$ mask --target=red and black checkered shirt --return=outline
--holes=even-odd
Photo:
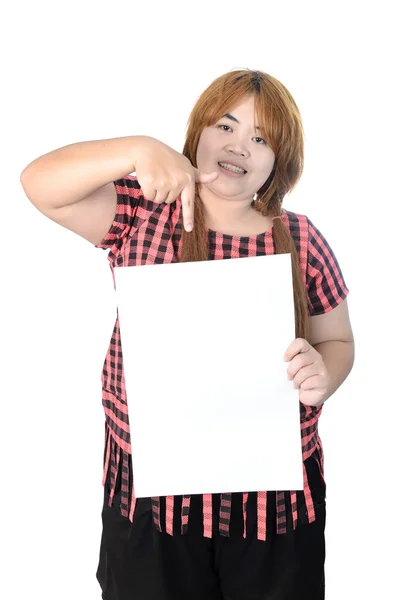
[[[108,258],[115,285],[114,267],[167,263],[175,263],[180,254],[182,225],[180,196],[173,204],[158,204],[145,198],[136,177],[128,176],[114,182],[117,194],[117,208],[113,223],[103,241],[95,247],[109,250]],[[105,413],[105,444],[103,486],[109,475],[110,489],[108,504],[112,505],[118,472],[121,478],[121,514],[132,521],[136,503],[132,469],[130,433],[118,313],[102,372],[102,400]],[[345,299],[348,293],[339,265],[328,243],[321,233],[306,216],[283,210],[282,221],[289,230],[297,247],[304,282],[307,291],[309,317],[330,311]],[[272,230],[248,237],[233,236],[207,230],[209,240],[210,260],[238,258],[275,254]],[[322,446],[318,433],[318,420],[323,407],[306,406],[300,403],[300,420],[303,460],[304,494],[308,522],[315,521],[315,509],[304,461],[312,455],[316,456],[322,478],[324,469],[324,458]],[[259,491],[257,495],[257,509],[258,539],[266,540],[267,535],[267,492]],[[223,535],[229,535],[229,526],[232,494],[221,494],[219,524],[219,532]],[[284,491],[276,491],[276,533],[286,533],[287,519]],[[204,536],[212,536],[212,495],[204,494],[203,499]],[[181,533],[187,532],[191,496],[183,496],[180,506]],[[166,511],[165,529],[168,533],[173,534],[174,508],[174,497],[166,497],[165,502]],[[154,525],[161,531],[160,498],[152,498]],[[293,528],[297,526],[297,491],[290,491],[290,500]],[[246,535],[246,514],[248,493],[243,492],[243,507],[244,535]]]

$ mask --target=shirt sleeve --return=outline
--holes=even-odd
[[[306,284],[308,295],[308,302],[309,316],[313,316],[323,314],[328,312],[334,308],[346,298],[349,292],[344,280],[342,272],[333,251],[325,237],[308,218],[308,240]]]
[[[113,260],[123,247],[143,222],[149,219],[155,208],[155,203],[145,199],[139,183],[135,176],[127,176],[113,182],[117,193],[117,204],[114,218],[109,230],[102,241],[94,247],[110,251],[108,258]]]

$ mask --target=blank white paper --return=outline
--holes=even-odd
[[[290,253],[256,257],[198,262],[120,267],[114,269],[130,427],[135,494],[138,498],[170,495],[303,489],[299,394],[287,377],[288,364],[283,361],[284,352],[295,337],[294,303]]]

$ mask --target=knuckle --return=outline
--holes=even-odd
[[[194,172],[185,172],[184,183],[186,185],[194,186],[195,182],[195,179]]]
[[[141,175],[140,180],[141,186],[151,186],[153,183],[153,177],[148,173],[144,173],[146,174]]]

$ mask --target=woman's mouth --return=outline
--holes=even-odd
[[[225,174],[229,176],[236,177],[240,177],[244,176],[247,172],[248,171],[243,170],[228,163],[221,162],[218,162],[221,171]]]

